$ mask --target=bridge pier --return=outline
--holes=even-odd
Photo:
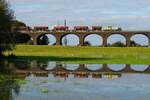
[[[62,45],[62,41],[61,40],[62,38],[60,34],[58,33],[54,35],[56,39],[56,45],[59,45],[57,46]]]
[[[130,38],[126,38],[126,46],[129,47],[131,46],[131,42]]]
[[[80,38],[79,42],[79,46],[84,46],[84,37],[83,39],[80,35],[79,40]]]
[[[148,38],[149,44],[148,42],[148,47],[150,47],[150,35]]]
[[[37,40],[38,36],[37,36],[33,34],[30,35],[32,42],[33,40],[33,45],[38,45]]]
[[[57,46],[62,45],[61,40],[60,38],[56,38],[56,45],[59,45]]]
[[[131,46],[131,38],[133,34],[131,33],[125,33],[125,36],[124,34],[126,41],[126,46],[129,47]]]
[[[109,38],[105,35],[102,36],[103,40],[102,46],[105,47],[107,47],[107,38]]]
[[[37,43],[37,39],[35,39],[37,38],[33,39],[33,45],[39,45]]]

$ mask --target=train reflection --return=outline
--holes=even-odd
[[[27,68],[25,68],[25,62],[23,62],[24,66],[22,70],[22,65],[19,61],[19,64],[16,64],[18,62],[14,62],[16,63],[14,64],[10,64],[12,68],[18,74],[22,75],[22,78],[24,75],[24,77],[30,74],[32,74],[38,77],[48,77],[51,73],[54,77],[67,78],[71,75],[73,75],[75,79],[76,78],[86,78],[90,77],[95,78],[106,78],[110,79],[117,78],[121,77],[123,73],[141,73],[150,74],[150,66],[148,65],[138,65],[120,64],[62,64],[54,62],[37,62],[35,61],[31,63],[33,64],[29,64],[29,62],[27,62]]]

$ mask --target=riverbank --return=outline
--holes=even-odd
[[[100,63],[121,64],[150,64],[150,48],[134,47],[126,47],[122,48],[116,47],[74,47],[50,46],[46,46],[28,45],[17,45],[15,49],[13,51],[3,53],[7,56],[9,54],[13,53],[16,57],[18,59],[27,59],[32,60],[36,59],[41,60],[52,60],[64,62],[77,63]]]

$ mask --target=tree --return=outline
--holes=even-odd
[[[19,76],[16,75],[12,69],[10,69],[11,65],[9,64],[7,63],[9,62],[4,61],[6,62],[0,62],[1,67],[0,68],[0,88],[1,86],[0,91],[0,100],[13,100],[13,96],[16,95],[18,95],[20,91],[20,87],[18,82],[16,81],[19,80]]]
[[[141,46],[141,45],[132,40],[131,39],[130,46],[134,47],[137,46]]]
[[[18,44],[24,43],[22,44],[27,44],[28,42],[32,42],[31,39],[31,37],[29,35],[20,33],[19,32],[15,32],[17,33],[14,33],[14,40],[15,44],[19,43]]]
[[[85,41],[84,44],[84,46],[91,46],[91,43],[89,41]]]
[[[23,30],[24,31],[29,31],[30,29],[30,27],[29,27],[23,22],[17,20],[13,20],[12,23],[11,31],[13,32],[13,36],[14,40],[13,38],[15,44],[20,43],[29,44],[33,44],[33,41],[32,41],[30,36],[26,34],[24,34],[19,32]]]
[[[125,47],[125,44],[120,41],[114,43],[110,46],[115,47]]]
[[[13,43],[13,34],[11,32],[11,27],[13,18],[14,18],[12,10],[10,9],[8,3],[7,4],[6,0],[0,0],[0,54],[1,56],[3,51],[12,49],[14,45],[12,45]]]
[[[44,35],[39,39],[38,44],[41,45],[48,45],[49,44],[49,40],[47,36],[45,35]]]
[[[17,20],[13,20],[12,22],[12,26],[18,27],[22,26],[26,27],[26,24],[22,22]]]

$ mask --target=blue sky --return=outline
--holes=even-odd
[[[63,20],[66,19],[68,23],[68,25],[72,26],[77,25],[99,25],[108,26],[106,25],[120,26],[125,30],[150,30],[150,0],[7,0],[10,2],[11,8],[15,11],[15,15],[17,19],[23,21],[30,26],[39,25],[43,25],[52,26],[58,24],[63,24]]]

